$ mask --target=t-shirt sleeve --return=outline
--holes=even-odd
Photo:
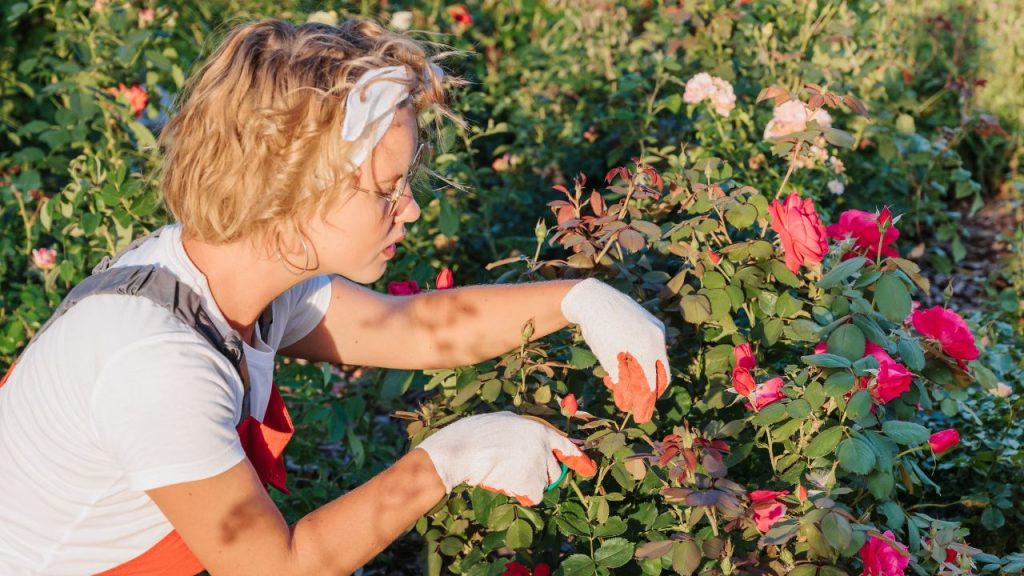
[[[107,452],[122,468],[130,489],[141,491],[178,483],[209,478],[227,470],[246,457],[235,428],[243,392],[240,379],[228,360],[193,334],[165,334],[145,339],[121,351],[106,364],[99,375],[90,406],[97,436]]]
[[[284,348],[300,340],[312,331],[323,319],[331,302],[332,289],[330,275],[321,275],[307,280],[291,288],[273,302],[273,323],[269,331],[269,338],[265,338],[266,342],[276,349]]]

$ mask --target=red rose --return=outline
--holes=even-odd
[[[748,369],[740,367],[733,368],[732,377],[733,387],[737,394],[747,397],[756,389],[756,382],[753,376]]]
[[[757,527],[760,532],[765,533],[771,529],[772,525],[781,519],[785,515],[788,510],[784,503],[777,501],[777,497],[786,496],[790,493],[786,491],[757,490],[749,493],[748,496],[752,502],[751,506]]]
[[[898,543],[899,550],[884,540],[875,536],[871,536],[860,549],[860,556],[864,566],[863,576],[905,576],[905,569],[909,563],[906,546]],[[884,536],[890,540],[896,541],[892,531],[885,531]]]
[[[979,353],[973,335],[966,323],[960,316],[953,311],[937,306],[929,309],[914,311],[911,315],[911,322],[916,330],[927,337],[938,341],[943,352],[953,358],[962,361],[978,359]]]
[[[737,394],[744,396],[749,396],[756,388],[756,383],[751,372],[756,366],[756,362],[752,352],[750,343],[745,343],[734,347],[733,352],[736,361],[736,365],[732,373],[733,387]]]
[[[566,413],[571,417],[577,413],[578,409],[578,403],[575,395],[571,393],[564,397],[560,404],[561,407],[565,409]]]
[[[769,207],[772,228],[776,231],[781,241],[787,268],[796,274],[805,262],[820,263],[827,252],[826,231],[815,210],[812,199],[808,198],[801,200],[797,194],[791,194],[783,203],[776,199]]]
[[[438,274],[435,280],[435,286],[437,290],[443,290],[452,288],[454,286],[453,273],[448,267],[444,267]]]
[[[718,265],[721,261],[722,257],[714,251],[709,249],[707,252],[708,257],[714,265]]]
[[[938,455],[951,449],[960,443],[960,437],[958,431],[953,428],[931,434],[928,442],[934,454]]]
[[[899,238],[899,231],[892,225],[892,216],[887,206],[879,213],[872,213],[851,209],[842,213],[838,223],[830,225],[826,229],[828,237],[838,239],[853,238],[855,241],[850,256],[856,254],[871,258],[876,258],[881,247],[881,255],[888,257],[896,257],[900,255],[892,245]],[[882,236],[882,229],[886,230]]]
[[[409,280],[405,281],[393,281],[388,283],[387,287],[387,291],[389,295],[401,296],[406,295],[413,295],[421,292],[417,282],[414,280]]]
[[[896,361],[883,349],[872,342],[867,342],[865,350],[865,356],[870,355],[875,357],[880,364],[875,381],[875,386],[870,389],[871,396],[880,404],[885,404],[909,390],[914,376],[905,366]]]
[[[141,116],[145,109],[148,102],[148,96],[145,90],[138,84],[134,85],[130,88],[126,88],[122,82],[117,88],[107,88],[105,92],[116,97],[124,95],[136,117]]]
[[[531,576],[531,571],[523,564],[513,561],[505,565],[506,571],[502,573],[502,576]],[[551,567],[545,563],[541,562],[536,564],[532,572],[532,576],[550,576],[551,572]]]
[[[473,18],[467,7],[462,4],[456,4],[447,8],[447,13],[458,25],[468,27],[473,25]]]

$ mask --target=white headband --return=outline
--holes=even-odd
[[[362,165],[390,127],[397,107],[409,94],[409,86],[405,83],[413,79],[406,66],[387,66],[364,73],[351,89],[347,97],[346,112],[342,128],[342,140],[356,143],[352,148],[349,160],[352,169]],[[437,76],[443,76],[443,71],[431,62],[431,67]],[[367,129],[373,123],[372,133],[367,133]]]

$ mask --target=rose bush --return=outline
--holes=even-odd
[[[493,551],[513,549],[527,560],[549,561],[561,575],[626,571],[656,574],[663,570],[732,572],[904,574],[906,569],[968,573],[990,557],[968,544],[957,522],[916,512],[938,487],[927,470],[931,459],[954,450],[960,439],[955,429],[931,430],[927,425],[948,386],[967,388],[980,370],[974,336],[958,313],[939,307],[914,311],[913,293],[929,286],[919,267],[895,252],[892,213],[842,213],[831,243],[813,203],[794,194],[770,201],[718,158],[705,158],[672,176],[642,164],[609,171],[604,192],[586,189],[586,180],[578,177],[572,190],[556,185],[563,198],[550,203],[558,224],[538,236],[564,248],[566,256],[551,260],[511,258],[526,263],[525,277],[598,275],[645,302],[664,319],[674,340],[671,358],[686,384],[670,387],[651,422],[634,423],[580,368],[602,377],[591,356],[571,341],[548,345],[532,342],[526,326],[521,350],[479,367],[434,373],[426,389],[439,392],[417,412],[403,412],[414,444],[454,416],[511,405],[523,412],[558,419],[559,396],[582,398],[587,412],[567,413],[566,430],[584,436],[599,469],[595,479],[570,478],[535,511],[477,489],[464,491],[419,524],[435,564],[458,573],[483,574],[493,571]],[[829,126],[803,131],[783,154],[793,166],[801,144],[815,142]],[[935,533],[944,533],[942,557],[935,559]],[[961,551],[947,562],[949,544]]]

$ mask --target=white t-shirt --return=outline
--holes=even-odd
[[[96,295],[83,300],[52,325],[24,352],[5,386],[0,389],[0,575],[9,576],[22,574],[79,575],[104,571],[140,555],[168,534],[173,528],[144,490],[210,477],[229,469],[245,457],[235,429],[240,414],[244,388],[232,364],[192,329],[146,298],[123,295]],[[273,302],[273,321],[267,334],[256,333],[256,347],[244,346],[250,375],[252,416],[262,420],[269,400],[275,352],[303,338],[322,320],[331,298],[330,278],[321,276],[297,285]],[[180,241],[180,226],[171,226],[122,257],[115,266],[151,264],[165,267],[204,298],[204,305],[223,334],[229,329],[211,294],[206,279],[188,258]]]

